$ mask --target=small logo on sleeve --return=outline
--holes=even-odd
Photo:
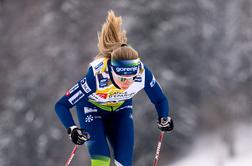
[[[88,85],[86,79],[87,78],[85,78],[80,81],[80,82],[83,89],[86,93],[88,93],[92,90],[91,89]]]
[[[84,95],[80,89],[78,92],[74,94],[71,98],[68,99],[69,102],[73,105],[79,101],[80,99],[84,97]]]
[[[70,96],[70,94],[71,94],[76,90],[77,90],[79,86],[78,83],[74,85],[71,89],[66,92],[66,96]]]
[[[153,78],[151,82],[150,81],[150,86],[153,87],[155,85],[156,81],[154,75]]]

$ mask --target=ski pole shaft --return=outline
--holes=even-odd
[[[164,133],[162,130],[160,133],[159,140],[157,146],[155,157],[154,161],[153,166],[157,166],[158,161],[161,148],[162,140],[163,142]]]
[[[65,166],[69,166],[69,165],[73,158],[78,148],[78,145],[75,145],[72,151],[70,156],[67,161],[66,160]]]

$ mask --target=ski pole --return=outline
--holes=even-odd
[[[65,166],[69,166],[69,165],[73,158],[78,148],[78,145],[75,145],[72,151],[70,156],[67,161],[66,160]]]
[[[164,131],[161,131],[160,133],[159,140],[157,146],[155,157],[154,161],[153,166],[157,166],[158,161],[161,148],[162,141],[164,136]]]

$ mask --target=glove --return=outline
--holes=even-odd
[[[68,132],[69,137],[74,144],[81,145],[83,144],[90,139],[90,135],[82,129],[80,129],[76,126],[72,126],[67,129],[67,134]]]
[[[173,123],[173,119],[172,121],[171,117],[161,117],[160,119],[159,117],[158,123],[158,127],[161,131],[165,131],[165,132],[173,130],[174,124]]]

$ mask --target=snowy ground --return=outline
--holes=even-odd
[[[222,130],[211,134],[202,136],[196,141],[192,148],[191,153],[186,156],[180,160],[172,164],[169,164],[169,166],[252,166],[252,123],[247,123],[245,124],[241,124],[234,129],[230,127],[230,130],[235,130],[232,133],[233,138],[234,156],[230,155],[227,144],[223,139],[223,132],[227,132]]]

